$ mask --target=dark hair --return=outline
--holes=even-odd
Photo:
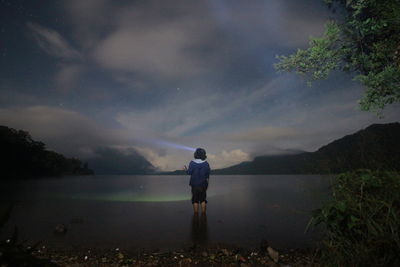
[[[206,153],[206,151],[202,148],[197,148],[195,152],[194,153],[194,158],[197,159],[205,160],[207,158]]]

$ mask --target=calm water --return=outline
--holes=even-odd
[[[319,207],[323,201],[327,199],[331,180],[329,176],[291,175],[266,175],[260,176],[243,175],[239,176],[211,176],[208,194],[208,204],[207,217],[193,217],[187,176],[110,176],[70,177],[32,181],[22,181],[17,184],[1,184],[1,211],[11,204],[13,208],[10,218],[2,230],[0,236],[4,238],[17,226],[21,238],[30,242],[39,241],[52,247],[63,249],[96,247],[101,248],[149,249],[156,248],[164,249],[186,247],[194,243],[205,245],[209,244],[226,243],[249,247],[257,247],[263,239],[278,248],[311,246],[316,233],[303,233],[310,217],[310,211]],[[69,230],[64,236],[52,233],[57,224],[65,224]]]

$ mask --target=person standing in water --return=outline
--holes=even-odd
[[[197,148],[194,154],[194,160],[191,161],[188,168],[184,166],[186,173],[191,176],[189,185],[191,186],[192,196],[192,201],[194,213],[198,215],[199,203],[201,206],[202,214],[206,214],[206,204],[207,202],[206,197],[206,193],[208,186],[210,171],[210,167],[206,159],[207,158],[205,150],[201,148]]]

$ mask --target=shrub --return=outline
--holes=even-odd
[[[358,170],[339,175],[333,187],[333,198],[320,209],[315,211],[309,225],[323,224],[325,231],[321,252],[321,261],[325,264],[331,266],[400,266],[400,175],[394,172],[363,170]]]

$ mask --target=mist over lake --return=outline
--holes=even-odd
[[[12,213],[2,232],[2,237],[11,233],[16,225],[22,240],[28,240],[31,244],[37,241],[62,250],[100,248],[108,249],[119,248],[138,250],[142,248],[151,249],[163,249],[187,247],[194,244],[209,245],[221,243],[228,244],[239,244],[246,247],[258,247],[262,240],[266,240],[275,247],[279,248],[312,246],[317,236],[314,232],[305,233],[305,229],[310,217],[310,211],[319,207],[327,198],[332,177],[316,175],[254,175],[212,176],[207,194],[208,206],[207,217],[193,218],[190,199],[191,195],[187,176],[98,176],[83,176],[21,181],[11,184],[2,184],[1,188],[2,210],[8,205],[13,205]],[[58,235],[53,232],[58,224],[64,224],[67,228],[66,234]]]

